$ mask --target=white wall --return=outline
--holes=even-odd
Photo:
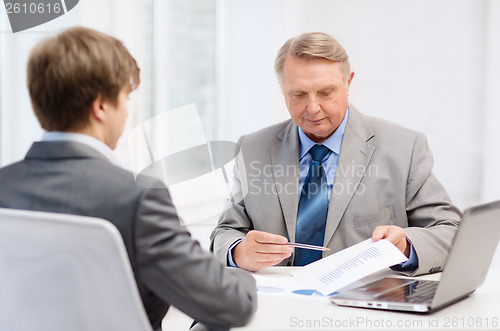
[[[148,14],[152,12],[146,5],[152,1],[142,3],[132,0],[87,0],[79,2],[75,8],[57,19],[26,31],[12,34],[5,9],[0,7],[0,89],[0,160],[0,167],[23,158],[33,141],[39,140],[43,132],[38,123],[33,113],[26,85],[26,65],[29,53],[35,44],[42,39],[56,33],[64,28],[77,25],[93,28],[112,35],[121,40],[141,65],[141,76],[143,80],[140,90],[132,94],[129,106],[131,115],[127,124],[126,131],[138,124],[148,112],[141,111],[149,105],[150,99],[147,94],[150,89],[151,82],[149,78],[151,72],[149,56],[151,52],[146,44],[150,41],[146,32],[150,27],[146,22],[150,21]],[[128,151],[126,147],[126,141],[122,138],[117,152],[126,165],[128,161]]]
[[[278,49],[288,38],[307,31],[322,31],[331,34],[341,42],[350,56],[352,68],[356,73],[350,92],[350,101],[362,112],[387,119],[426,134],[435,157],[435,172],[457,204],[463,208],[479,202],[500,198],[500,178],[496,171],[500,166],[499,156],[493,150],[500,137],[494,130],[499,119],[497,90],[500,86],[500,68],[496,59],[500,58],[500,6],[498,1],[443,0],[408,1],[390,0],[273,0],[236,0],[219,2],[224,9],[226,28],[220,37],[224,40],[223,56],[226,60],[222,75],[222,80],[231,84],[222,84],[222,113],[227,124],[220,128],[220,138],[236,140],[238,136],[289,118],[273,72],[274,57]]]
[[[495,127],[500,120],[497,103],[500,84],[500,66],[496,59],[500,58],[500,2],[493,0],[436,0],[410,1],[388,0],[217,0],[218,26],[217,45],[218,127],[216,139],[236,140],[239,136],[289,118],[273,70],[275,53],[286,39],[306,31],[322,31],[332,34],[345,46],[356,74],[351,89],[351,101],[363,112],[390,120],[426,134],[435,156],[435,171],[459,206],[463,208],[476,203],[500,198],[500,157],[495,148],[500,139]],[[25,84],[25,65],[29,50],[39,39],[64,27],[79,24],[99,29],[122,39],[141,65],[143,80],[139,91],[132,95],[132,109],[127,131],[150,116],[152,88],[150,43],[148,17],[142,4],[133,1],[87,0],[79,3],[77,8],[59,19],[24,33],[10,34],[5,11],[0,11],[0,52],[2,88],[0,92],[0,135],[2,143],[0,150],[0,166],[21,159],[32,142],[40,137],[42,131],[32,113]],[[122,138],[120,152],[127,163],[126,141]],[[154,42],[163,44],[160,33],[154,36]]]
[[[306,31],[322,31],[332,34],[343,44],[351,58],[352,68],[356,73],[351,89],[351,100],[362,112],[390,120],[426,134],[435,156],[435,171],[461,209],[476,203],[500,198],[500,155],[496,146],[500,141],[500,135],[496,129],[500,119],[499,103],[500,76],[500,0],[422,0],[418,1],[376,0],[217,0],[217,42],[218,130],[215,139],[236,141],[239,136],[289,118],[273,70],[274,57],[280,46],[289,38]],[[151,26],[145,2],[130,0],[81,0],[77,8],[59,19],[27,32],[11,35],[5,11],[0,9],[0,58],[2,86],[0,93],[0,166],[23,158],[32,141],[39,139],[42,132],[32,112],[25,84],[25,66],[29,50],[39,39],[64,27],[79,24],[99,29],[122,39],[141,65],[142,83],[138,91],[132,94],[131,111],[127,130],[150,117],[151,104],[159,100],[151,100],[153,84],[160,89],[169,78],[157,76],[153,83],[151,58],[152,42],[165,46],[161,30],[154,34],[154,40],[149,39]],[[122,160],[127,161],[126,140],[122,139],[120,149]],[[200,235],[206,241],[207,233]]]
[[[500,1],[490,1],[488,8],[488,15],[486,39],[485,73],[484,110],[484,117],[483,144],[482,148],[483,160],[482,167],[477,170],[482,173],[481,182],[482,188],[480,197],[484,200],[490,200],[499,199],[500,195],[500,156],[498,144],[500,141],[500,131],[497,129],[500,124],[500,61]]]

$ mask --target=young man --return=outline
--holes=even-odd
[[[123,237],[143,302],[154,330],[161,330],[161,321],[171,304],[210,328],[221,329],[243,325],[248,321],[256,307],[256,291],[254,278],[244,270],[227,269],[190,238],[190,234],[181,226],[167,189],[159,182],[148,188],[137,186],[133,174],[117,166],[112,152],[123,130],[127,116],[127,97],[139,85],[139,70],[135,61],[119,40],[91,29],[77,27],[68,29],[40,43],[32,50],[28,63],[28,87],[34,111],[41,125],[46,131],[41,141],[33,143],[24,160],[0,169],[0,207],[55,212],[98,217],[114,223]]]

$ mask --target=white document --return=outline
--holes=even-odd
[[[367,240],[305,266],[292,272],[291,275],[324,295],[328,295],[353,282],[383,269],[406,261],[407,257],[395,246],[385,239],[375,242],[368,238]]]

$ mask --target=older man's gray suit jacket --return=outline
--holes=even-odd
[[[133,174],[111,164],[103,155],[86,145],[74,142],[35,142],[24,160],[0,169],[0,207],[55,212],[98,217],[109,221],[117,227],[123,237],[143,302],[154,330],[161,330],[161,321],[171,304],[211,328],[223,329],[247,323],[256,306],[255,281],[249,273],[222,265],[208,252],[204,251],[181,225],[167,189],[160,183],[154,183],[154,188],[142,187],[136,184]]]
[[[407,236],[412,243],[418,256],[419,267],[413,274],[441,271],[462,213],[453,205],[444,188],[432,173],[433,159],[424,135],[385,121],[365,116],[350,105],[348,121],[343,140],[328,212],[324,242],[332,251],[323,255],[331,254],[371,237],[373,230],[380,225],[396,225],[404,228]],[[241,138],[238,144],[238,156],[234,172],[233,197],[212,234],[211,247],[222,262],[227,263],[228,248],[252,229],[264,231],[285,236],[291,241],[295,240],[296,221],[299,197],[299,141],[297,127],[289,120]],[[283,261],[280,265],[293,265],[293,256]]]

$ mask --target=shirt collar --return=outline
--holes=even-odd
[[[348,120],[349,110],[347,107],[346,113],[343,120],[339,126],[331,136],[324,142],[322,144],[338,155],[340,154],[340,150],[347,122]],[[299,160],[303,158],[313,146],[317,144],[308,137],[303,130],[299,127],[298,129],[300,144],[299,154],[300,156]]]
[[[45,131],[42,136],[42,141],[69,141],[81,143],[86,145],[94,149],[103,155],[113,164],[117,166],[121,167],[121,164],[117,157],[114,154],[112,149],[103,142],[91,136],[84,134],[69,132]]]

